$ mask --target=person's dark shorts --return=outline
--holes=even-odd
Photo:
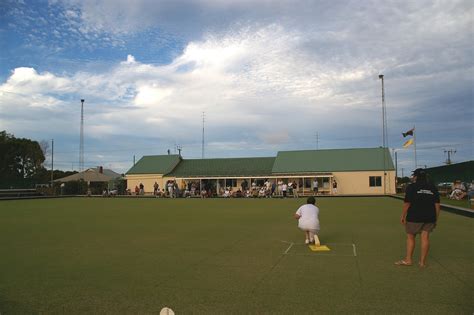
[[[436,223],[432,223],[414,222],[407,222],[405,226],[406,233],[409,234],[419,234],[423,231],[430,232],[432,232],[435,227],[436,227]]]

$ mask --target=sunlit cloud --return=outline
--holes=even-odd
[[[396,148],[402,130],[415,124],[419,127],[421,141],[442,147],[454,134],[439,133],[446,139],[433,140],[440,125],[450,124],[462,130],[472,122],[466,118],[472,109],[472,53],[472,5],[467,1],[409,1],[373,6],[349,2],[265,1],[248,1],[194,0],[190,1],[58,0],[39,10],[17,2],[8,12],[8,30],[25,35],[20,48],[39,52],[35,62],[24,63],[24,59],[12,64],[0,86],[0,125],[19,134],[48,134],[53,127],[71,138],[70,143],[77,141],[79,100],[85,98],[86,136],[97,143],[105,139],[117,145],[131,143],[125,150],[130,150],[148,136],[141,148],[153,143],[163,152],[176,142],[188,146],[183,152],[197,157],[201,141],[202,115],[205,111],[206,143],[215,155],[242,150],[248,157],[252,152],[273,154],[279,149],[312,148],[316,131],[321,134],[321,144],[330,147],[371,147],[380,145],[380,73],[385,74],[391,144]],[[73,54],[77,48],[81,57]],[[71,65],[65,69],[58,65]]]

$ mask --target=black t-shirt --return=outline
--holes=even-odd
[[[420,222],[429,223],[436,222],[436,212],[435,203],[439,203],[440,201],[439,193],[437,189],[433,184],[429,183],[413,183],[407,187],[404,201],[410,203],[406,218],[407,222]]]

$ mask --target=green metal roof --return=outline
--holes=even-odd
[[[270,176],[275,158],[273,157],[262,157],[260,158],[227,158],[205,159],[196,159],[182,160],[179,164],[168,176],[184,178],[201,177],[224,177],[262,176]]]
[[[456,180],[460,180],[464,182],[470,183],[474,178],[474,160],[459,163],[428,168],[425,169],[431,181],[436,183],[447,182],[453,182]]]
[[[181,159],[179,155],[156,155],[152,156],[144,156],[126,173],[131,175],[136,174],[165,174],[171,172],[179,163]]]
[[[378,148],[369,148],[361,149],[352,149],[311,150],[297,151],[279,151],[276,157],[230,158],[202,159],[181,159],[179,155],[166,155],[144,156],[126,173],[130,175],[137,174],[165,174],[169,176],[182,178],[203,177],[239,177],[268,176],[280,174],[294,174],[351,171],[365,171],[384,170],[384,151],[386,159],[386,170],[394,170],[394,165],[388,149]]]
[[[384,170],[384,151],[386,158],[386,170],[394,170],[394,165],[388,149],[378,148],[359,148],[355,149],[341,149],[319,150],[289,151],[279,151],[272,169],[272,173],[277,174],[302,173],[327,172],[350,171],[363,171]]]

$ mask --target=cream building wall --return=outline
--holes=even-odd
[[[356,171],[354,172],[336,172],[332,173],[332,180],[336,180],[338,184],[338,195],[379,195],[384,194],[383,179],[383,171]],[[127,188],[134,192],[135,186],[139,186],[141,182],[144,186],[145,194],[153,194],[153,186],[156,181],[159,185],[161,190],[165,189],[165,185],[168,180],[176,180],[181,190],[184,181],[179,178],[163,176],[163,174],[135,174],[135,175],[126,175],[127,183]],[[395,171],[387,171],[386,180],[386,194],[395,194],[396,190],[395,183]],[[369,187],[369,176],[380,176],[382,181],[382,186],[378,187]],[[287,179],[289,178],[293,180],[298,178],[301,176],[281,176],[280,178]],[[239,188],[244,178],[237,178],[237,187]],[[276,177],[269,177],[271,181],[275,181]],[[329,184],[332,188],[332,183],[330,180]],[[308,178],[313,178],[310,176],[304,176]],[[260,178],[269,178],[267,177],[257,177]],[[320,191],[323,189],[320,186]],[[199,179],[195,179],[194,180],[199,181]]]
[[[383,177],[383,171],[368,171],[366,172],[359,171],[355,172],[333,172],[334,178],[338,184],[338,194],[343,195],[345,194],[350,195],[355,194],[366,195],[370,195],[372,194],[377,195],[384,194]],[[395,183],[395,171],[387,171],[386,180],[386,194],[395,194],[396,190]],[[369,187],[369,176],[381,176],[382,186],[378,187]]]
[[[134,192],[135,186],[139,186],[141,182],[144,186],[145,194],[153,194],[154,187],[154,183],[157,182],[159,186],[160,190],[162,190],[166,181],[163,177],[163,174],[136,174],[132,175],[126,175],[127,184],[127,188]]]

